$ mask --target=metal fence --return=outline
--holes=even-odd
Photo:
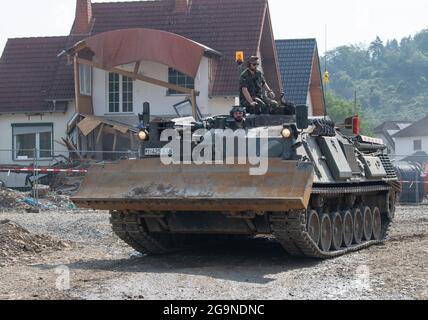
[[[0,186],[20,191],[32,191],[32,195],[37,202],[39,198],[38,193],[42,185],[51,187],[52,191],[56,191],[62,187],[60,183],[64,179],[83,178],[90,166],[97,163],[103,163],[116,162],[122,159],[128,159],[137,158],[138,153],[134,151],[67,151],[63,150],[56,152],[34,148],[35,149],[20,149],[19,151],[8,149],[0,149]],[[73,191],[71,187],[68,191]]]

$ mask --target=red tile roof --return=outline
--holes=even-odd
[[[57,55],[64,47],[69,37],[44,37],[42,38],[28,38],[10,39],[7,43],[0,61],[0,113],[18,113],[54,111],[53,104],[46,101],[50,87],[57,71],[58,63]],[[56,105],[56,112],[63,112],[65,109],[65,103],[60,103]]]
[[[72,63],[68,63],[66,55],[62,55],[61,58],[56,58],[57,68],[52,82],[48,92],[47,99],[52,100],[75,100],[74,83],[74,76],[73,65]],[[56,55],[66,48],[69,48],[82,39],[86,36],[68,36],[66,42],[59,52],[56,53]]]
[[[159,29],[178,34],[203,44],[222,53],[223,57],[218,67],[213,88],[213,95],[236,95],[238,90],[238,71],[235,61],[235,51],[244,51],[247,56],[256,54],[261,36],[263,19],[266,11],[267,0],[193,0],[188,13],[174,13],[175,4],[174,0],[165,0],[161,1],[120,2],[112,3],[93,3],[93,15],[95,19],[92,34],[119,29],[140,27],[144,28]]]
[[[235,51],[244,51],[247,57],[257,53],[267,6],[267,0],[193,0],[189,12],[175,12],[175,0],[159,0],[157,1],[144,1],[97,3],[92,3],[93,25],[92,34],[118,29],[135,28],[149,28],[163,30],[178,34],[201,43],[224,54],[217,66],[212,91],[214,96],[235,96],[238,91],[238,71],[235,61]],[[45,103],[46,99],[65,99],[74,100],[74,86],[72,66],[66,64],[66,57],[57,58],[57,54],[82,39],[82,35],[65,37],[16,39],[9,40],[0,63],[0,113],[12,110],[31,111],[50,110],[52,103]]]

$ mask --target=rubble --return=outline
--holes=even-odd
[[[59,194],[65,194],[63,195],[73,196],[78,190],[85,176],[85,173],[73,173],[61,172],[52,176],[50,180],[50,188]],[[83,170],[87,170],[90,166],[91,161],[82,161],[80,162],[70,162],[58,164],[56,168],[60,169]]]
[[[8,220],[2,220],[0,223],[0,265],[4,265],[12,263],[16,261],[23,256],[32,257],[47,251],[60,251],[70,247],[70,244],[44,235],[36,235],[31,233],[20,225]]]
[[[25,205],[22,201],[28,196],[25,193],[14,191],[10,189],[4,188],[0,188],[0,209],[27,209],[29,205]]]
[[[31,183],[32,190],[29,192],[21,192],[6,188],[4,185],[0,184],[0,211],[24,211],[32,213],[37,213],[41,211],[46,211],[59,209],[68,210],[73,210],[77,207],[68,199],[78,191],[83,180],[87,169],[89,168],[91,161],[82,159],[78,162],[71,159],[59,156],[61,160],[45,170],[63,170],[58,172],[50,172],[50,173],[27,177]],[[21,174],[27,171],[28,167],[18,167],[17,165],[16,170],[22,170]],[[38,168],[41,170],[44,168]]]
[[[49,186],[41,185],[40,184],[36,186],[33,186],[32,195],[33,198],[39,197],[43,197],[47,196],[50,190],[50,188]]]
[[[57,193],[49,191],[46,191],[40,194],[38,200],[33,197],[35,192],[21,192],[5,188],[0,188],[0,211],[6,211],[10,210],[19,211],[34,211],[34,209],[49,210],[63,209],[68,210],[72,210],[76,209],[75,205],[70,201],[69,196],[65,195],[61,195]]]
[[[84,178],[84,175],[76,176],[78,175],[68,176],[67,175],[62,173],[63,174],[58,174],[52,182],[51,187],[57,194],[61,194],[71,196],[75,194],[78,190]]]

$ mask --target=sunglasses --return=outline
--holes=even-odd
[[[251,64],[251,65],[256,67],[259,66],[259,63],[254,63],[256,64]]]

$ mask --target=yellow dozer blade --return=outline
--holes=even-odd
[[[279,159],[269,159],[269,165],[267,173],[261,176],[250,176],[251,165],[175,165],[165,166],[158,159],[126,160],[116,164],[96,165],[91,167],[79,191],[71,200],[79,207],[106,210],[157,212],[165,211],[172,212],[193,212],[197,211],[218,212],[278,212],[294,209],[302,209],[307,208],[312,189],[313,177],[313,166],[309,163],[304,163],[293,161],[283,161]]]

